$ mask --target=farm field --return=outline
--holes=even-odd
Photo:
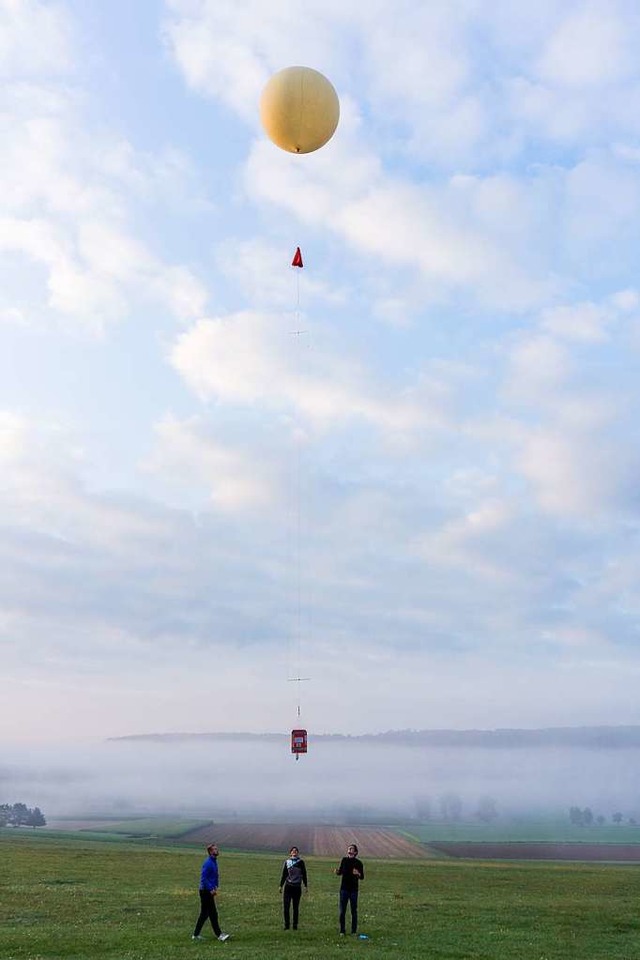
[[[487,824],[472,821],[442,822],[433,820],[424,822],[407,822],[401,829],[405,835],[420,842],[431,843],[438,841],[478,842],[547,842],[568,843],[572,842],[640,844],[640,826],[635,825],[595,824],[587,828],[571,824],[567,817],[531,817],[511,820],[502,818]]]
[[[157,839],[178,840],[182,843],[204,846],[214,838],[224,849],[245,852],[259,852],[284,853],[294,844],[306,853],[335,858],[341,856],[350,842],[357,842],[369,856],[402,859],[423,858],[433,856],[428,847],[396,830],[379,827],[350,827],[277,822],[267,824],[228,822],[137,819],[118,821],[83,819],[52,820],[46,829],[39,829],[39,836],[54,836],[60,831],[67,836],[100,838],[152,840]]]
[[[153,842],[160,840],[203,846],[214,838],[227,851],[281,854],[295,844],[307,855],[338,857],[350,842],[357,842],[364,855],[377,858],[406,859],[441,859],[445,857],[472,859],[585,861],[590,862],[640,862],[640,830],[635,827],[598,827],[585,831],[563,823],[545,824],[526,822],[519,825],[437,824],[409,824],[405,827],[318,825],[294,822],[249,823],[139,817],[126,820],[74,819],[52,820],[47,828],[37,830],[40,837],[57,836],[61,831],[68,838],[109,840],[115,842],[134,840]]]
[[[459,858],[491,860],[541,860],[595,862],[640,862],[640,844],[615,844],[582,842],[564,843],[542,842],[455,842],[439,841],[429,845],[434,854]]]
[[[205,844],[213,838],[224,848],[243,851],[284,853],[294,844],[307,854],[331,857],[341,857],[350,842],[357,843],[363,855],[380,858],[412,859],[433,856],[428,848],[394,831],[384,828],[297,824],[289,825],[282,823],[258,824],[218,823],[211,826],[201,827],[183,834],[181,838],[184,842],[197,842]]]
[[[124,835],[131,837],[148,837],[177,838],[192,830],[205,825],[210,821],[197,820],[175,819],[170,820],[159,817],[141,817],[128,819],[98,819],[76,818],[53,819],[49,820],[47,825],[49,830],[60,831],[87,831],[111,834]]]
[[[220,858],[221,884],[219,908],[222,925],[233,937],[224,945],[213,940],[209,929],[205,943],[195,943],[189,939],[198,908],[197,887],[202,853],[191,847],[55,839],[1,832],[0,849],[3,864],[0,901],[0,955],[5,960],[159,960],[224,955],[229,960],[328,960],[365,954],[371,960],[394,957],[439,960],[635,960],[640,954],[640,920],[636,911],[640,892],[640,869],[633,866],[378,859],[365,857],[366,877],[360,898],[361,930],[368,940],[337,937],[337,879],[333,873],[334,859],[307,857],[310,891],[302,901],[300,931],[282,931],[278,887],[281,856],[223,853]]]

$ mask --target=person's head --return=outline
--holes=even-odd
[[[347,850],[347,854],[349,857],[353,857],[357,856],[358,852],[358,848],[356,844],[350,844]]]
[[[292,846],[290,850],[289,856],[292,857],[299,857],[299,850],[296,846]]]
[[[206,848],[209,855],[215,859],[219,853],[219,849],[216,843],[211,843]]]

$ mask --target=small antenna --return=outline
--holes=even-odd
[[[312,679],[309,677],[292,677],[288,678],[288,682],[295,682],[297,683],[306,681],[310,681]],[[301,715],[300,698],[298,694],[297,715],[299,718]]]

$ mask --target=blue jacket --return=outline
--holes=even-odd
[[[209,855],[206,860],[203,862],[201,872],[200,889],[209,891],[218,889],[219,883],[219,875],[217,859]]]

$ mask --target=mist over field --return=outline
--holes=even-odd
[[[288,752],[287,741],[223,742],[209,741],[153,742],[127,739],[31,748],[4,746],[0,768],[0,802],[23,802],[40,807],[48,818],[67,815],[181,814],[223,819],[234,815],[264,819],[298,815],[356,822],[385,815],[441,818],[444,799],[453,795],[462,803],[462,819],[473,820],[481,799],[492,797],[499,815],[554,812],[587,806],[608,820],[616,812],[635,817],[640,809],[640,771],[638,748],[597,749],[581,747],[496,748],[470,747],[445,748],[363,743],[355,740],[310,742],[310,753],[296,762]]]

